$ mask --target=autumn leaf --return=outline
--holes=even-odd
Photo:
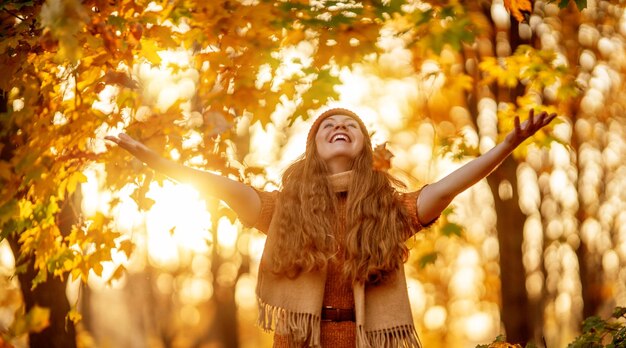
[[[76,35],[81,29],[84,24],[90,20],[82,4],[77,0],[51,0],[45,2],[42,7],[40,13],[41,23],[45,28],[49,30],[54,38],[58,39],[59,45],[59,51],[56,57],[60,60],[68,59],[73,62],[82,57],[82,48],[77,40]]]
[[[4,21],[6,35],[0,42],[0,88],[6,92],[8,112],[3,113],[0,128],[2,160],[0,164],[0,237],[18,238],[21,251],[15,272],[24,272],[26,265],[34,265],[36,277],[29,285],[34,285],[65,272],[86,282],[90,274],[102,275],[104,262],[120,251],[130,257],[135,247],[131,240],[118,240],[119,234],[111,232],[110,211],[86,219],[68,236],[62,237],[59,231],[59,205],[49,197],[64,197],[84,183],[84,170],[92,159],[76,161],[71,154],[92,150],[89,146],[102,128],[123,126],[149,146],[162,152],[179,151],[181,162],[196,156],[202,160],[198,166],[218,170],[225,175],[265,176],[262,169],[235,167],[222,146],[239,136],[233,129],[245,111],[253,113],[251,123],[259,121],[265,126],[273,127],[273,113],[283,107],[296,108],[290,121],[310,117],[308,112],[340,98],[337,86],[343,82],[340,72],[362,62],[377,61],[375,56],[382,51],[381,28],[391,28],[416,58],[408,62],[418,71],[424,59],[438,52],[449,54],[449,49],[470,50],[475,35],[482,35],[462,2],[431,3],[430,9],[406,11],[406,0],[360,2],[349,9],[342,6],[350,2],[266,1],[209,1],[164,1],[162,11],[134,1],[25,0],[16,2],[4,1],[0,6],[6,16],[9,10],[22,19]],[[143,104],[149,110],[156,110],[145,95],[138,96],[135,78],[157,69],[178,74],[192,69],[196,96],[190,103],[188,129],[175,124],[184,110],[177,109],[183,102],[171,104],[170,111],[151,116],[142,122],[132,117]],[[565,83],[549,55],[527,50],[507,59],[494,60],[484,65],[493,82],[512,87],[523,84],[534,89],[557,83],[564,87],[562,95],[572,95],[576,90],[571,83]],[[138,160],[129,161],[119,149],[104,152],[96,160],[107,169],[102,189],[118,190],[146,174]],[[109,114],[92,108],[100,93],[111,85],[118,86],[113,107],[118,110]],[[378,170],[390,170],[392,155],[383,144],[376,148],[373,166]],[[470,89],[474,83],[469,76],[461,74],[451,77],[448,68],[446,89]],[[146,196],[150,180],[140,181],[133,197],[144,211],[155,202]],[[173,63],[167,48],[193,48],[194,54],[188,63]],[[308,66],[277,84],[280,70],[290,62]],[[305,47],[310,56],[286,61],[282,53],[295,45]],[[528,13],[533,9],[529,1],[511,2],[506,3],[510,12]],[[201,142],[197,149],[182,148],[182,140],[192,132],[199,133]],[[258,72],[267,67],[270,79],[257,86]],[[439,224],[444,234],[454,235],[459,230],[453,225]],[[68,323],[77,321],[81,314],[71,311]],[[174,78],[167,81],[150,93],[156,95]],[[247,147],[240,145],[237,156],[245,157]],[[21,110],[12,107],[14,102],[24,103]],[[485,26],[484,34],[489,36],[492,28]],[[58,114],[68,120],[59,125]],[[121,276],[124,269],[119,267],[114,276]],[[112,198],[111,207],[121,199]],[[172,227],[170,233],[181,232]],[[578,6],[586,1],[576,0]]]
[[[143,36],[151,38],[157,39],[160,44],[163,48],[174,48],[178,46],[178,43],[172,38],[173,34],[172,30],[168,27],[158,25],[154,25],[147,30],[143,32]],[[135,28],[134,34],[137,30]]]
[[[148,60],[148,61],[154,65],[159,65],[161,62],[161,58],[158,54],[159,48],[154,41],[145,39],[141,39],[141,50],[142,56]]]
[[[374,170],[382,171],[387,172],[391,167],[391,158],[393,158],[393,154],[386,148],[386,142],[376,146],[374,150],[373,157],[373,166]]]
[[[135,248],[135,244],[130,240],[126,239],[128,240],[123,240],[118,247],[118,250],[123,251],[127,258],[130,258]]]
[[[513,344],[506,342],[496,342],[489,345],[489,348],[522,348],[521,345],[517,344]]]
[[[77,171],[78,172],[75,172],[69,177],[67,187],[67,192],[71,194],[71,193],[75,192],[76,189],[79,184],[84,183],[87,181],[87,177],[81,172]]]
[[[75,308],[71,309],[66,316],[66,320],[69,320],[75,324],[76,324],[82,320],[82,314]]]
[[[439,254],[436,252],[429,252],[419,258],[419,265],[421,269],[423,269],[427,266],[435,263],[437,259]]]
[[[10,220],[18,213],[19,215],[20,209],[16,200],[15,199],[11,199],[6,202],[0,206],[0,226],[2,226]],[[3,230],[1,236],[5,237]]]
[[[451,222],[447,222],[441,229],[441,233],[445,236],[449,237],[454,236],[460,237],[462,235],[463,227],[459,225]]]
[[[30,332],[36,333],[40,332],[49,326],[50,309],[36,305],[31,308],[27,314],[23,315],[16,314],[16,317],[9,329],[11,336],[17,337]]]
[[[616,307],[614,310],[613,314],[612,312],[612,318],[618,319],[622,317],[626,318],[626,307]]]
[[[527,22],[529,18],[532,11],[532,5],[531,0],[504,0],[504,6],[518,22]]]
[[[579,11],[580,10],[581,11],[587,7],[587,0],[574,0],[575,3]],[[560,0],[558,6],[559,4],[559,8],[567,8],[570,2],[570,0]]]
[[[125,274],[126,270],[126,269],[123,265],[119,265],[108,280],[107,281],[106,280],[107,284],[111,285],[113,281],[121,279],[124,274]]]
[[[117,85],[129,88],[134,89],[138,88],[138,82],[132,79],[127,73],[109,70],[104,76],[102,80],[107,84],[113,85]]]
[[[237,221],[238,217],[236,213],[231,209],[223,207],[220,207],[219,210],[219,216],[221,216],[225,217],[229,220],[231,224],[233,224]]]
[[[140,23],[133,23],[130,27],[130,32],[132,35],[136,40],[140,40],[143,35],[144,28],[143,27]]]
[[[575,2],[579,10],[581,11],[587,7],[587,0],[575,0]]]

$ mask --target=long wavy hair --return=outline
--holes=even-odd
[[[343,276],[354,283],[360,282],[377,283],[384,281],[405,262],[408,256],[408,249],[404,243],[412,228],[406,212],[398,201],[394,187],[402,184],[385,172],[374,170],[371,140],[363,123],[357,115],[346,109],[331,109],[320,116],[310,130],[305,153],[285,170],[283,177],[283,186],[279,199],[277,219],[276,252],[273,259],[274,272],[293,278],[301,273],[324,268],[331,258],[340,258]],[[329,172],[326,165],[318,155],[314,138],[322,119],[337,114],[348,115],[357,120],[364,136],[364,148],[352,164],[353,178],[348,190],[346,213],[346,235],[345,243],[334,238],[332,230],[337,211],[338,199],[328,178]],[[343,252],[339,255],[339,243],[343,244]]]

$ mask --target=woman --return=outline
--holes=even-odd
[[[267,239],[260,265],[257,289],[259,304],[259,325],[267,330],[276,330],[274,347],[420,347],[410,310],[403,265],[408,253],[404,241],[425,226],[433,222],[455,197],[494,170],[520,143],[553,120],[557,114],[540,113],[536,118],[532,109],[523,125],[516,117],[515,127],[502,143],[442,179],[415,192],[400,194],[392,186],[397,182],[386,173],[374,170],[372,146],[366,127],[357,115],[347,109],[330,109],[319,116],[309,131],[304,155],[284,172],[281,192],[261,192],[243,184],[217,175],[192,169],[160,157],[148,148],[124,134],[108,138],[153,168],[177,180],[194,184],[202,193],[220,198],[232,208],[243,222],[266,233]]]

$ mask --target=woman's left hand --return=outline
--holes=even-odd
[[[549,114],[544,111],[535,117],[534,113],[534,109],[530,109],[528,120],[520,124],[520,120],[518,116],[515,117],[515,128],[506,136],[506,141],[516,147],[539,130],[550,123],[557,115],[556,113]]]

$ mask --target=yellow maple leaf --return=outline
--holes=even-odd
[[[532,12],[532,4],[531,0],[504,0],[504,4],[505,8],[509,11],[518,22],[527,22],[531,12]]]
[[[146,58],[149,62],[156,66],[158,66],[161,62],[161,58],[158,53],[159,47],[151,40],[141,39],[141,52],[142,56]]]

